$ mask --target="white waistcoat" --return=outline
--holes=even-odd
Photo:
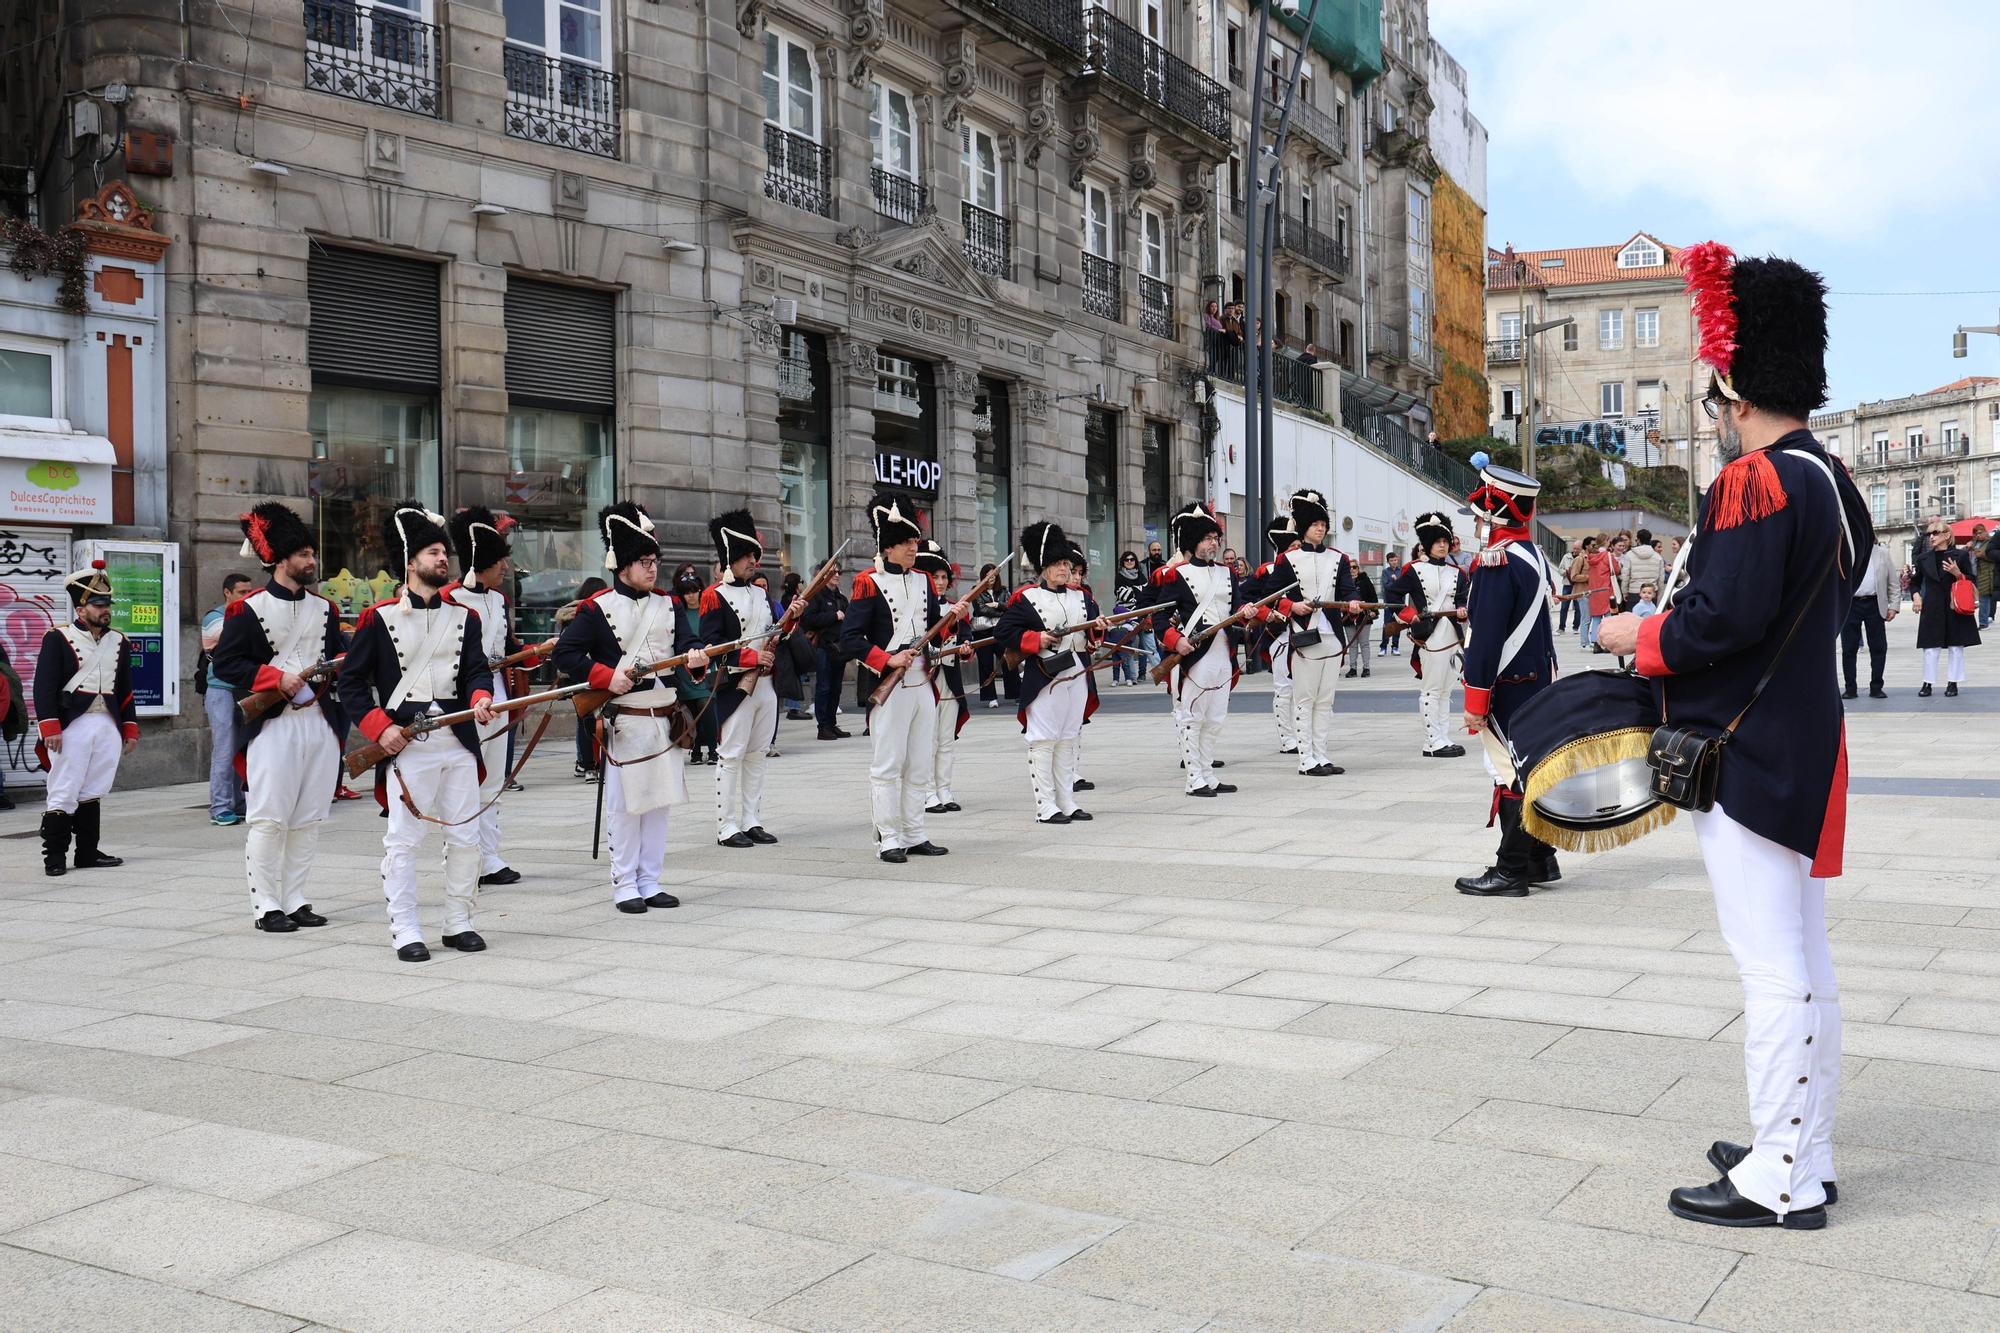
[[[927,611],[931,583],[929,575],[914,571],[901,574],[878,570],[873,576],[874,584],[890,609],[893,628],[885,651],[893,653],[916,644],[928,632]]]
[[[1458,609],[1460,604],[1455,596],[1460,570],[1448,560],[1442,564],[1433,564],[1426,560],[1418,563],[1414,568],[1423,594],[1424,604],[1423,611],[1428,614],[1442,614]],[[1448,619],[1440,619],[1434,623],[1425,642],[1425,647],[1440,648],[1456,646],[1459,636],[1455,623]]]
[[[96,695],[109,695],[115,692],[118,666],[125,656],[124,636],[117,631],[106,629],[103,651],[99,652],[100,641],[88,631],[72,623],[58,629],[77,657],[79,669],[65,686],[65,692],[81,692]]]
[[[1191,622],[1180,627],[1181,635],[1190,635],[1228,618],[1231,613],[1231,574],[1227,568],[1218,564],[1199,566],[1190,562],[1176,567],[1175,572],[1187,585],[1194,594],[1196,606]]]
[[[756,635],[770,628],[773,623],[769,601],[762,590],[753,585],[734,585],[724,582],[716,586],[716,592],[736,615],[740,628],[740,637]]]
[[[1054,631],[1082,623],[1089,618],[1082,590],[1073,589],[1051,590],[1043,586],[1034,586],[1025,591],[1023,595],[1049,630]],[[1086,636],[1079,630],[1054,637],[1045,636],[1040,653],[1044,658],[1060,652],[1082,650],[1087,644]]]
[[[274,654],[270,664],[280,672],[301,672],[317,663],[325,647],[327,617],[333,614],[333,607],[325,598],[309,593],[297,599],[286,599],[272,595],[266,587],[244,600],[244,612],[254,615]]]
[[[481,617],[481,650],[488,663],[507,656],[506,647],[508,630],[506,597],[497,590],[484,590],[468,585],[460,585],[452,590],[451,597],[456,603],[476,612]]]
[[[594,603],[603,614],[620,649],[620,665],[633,666],[659,661],[674,656],[676,613],[673,599],[657,591],[638,598],[629,597],[614,590],[599,596]],[[641,681],[625,698],[630,701],[639,694],[664,695],[664,699],[647,698],[646,707],[673,701],[673,688],[658,676]],[[653,607],[650,625],[642,625],[649,606]]]
[[[416,608],[406,596],[374,611],[389,633],[396,652],[405,702],[425,704],[450,699],[458,695],[458,668],[467,612],[465,608],[445,599],[436,608]],[[436,645],[426,664],[414,661],[426,642],[436,633]]]

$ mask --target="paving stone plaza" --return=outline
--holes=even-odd
[[[1909,619],[1892,625],[1891,701],[1848,705],[1854,782],[1846,874],[1828,902],[1846,1017],[1838,1202],[1825,1231],[1721,1230],[1670,1217],[1667,1190],[1708,1179],[1706,1145],[1745,1134],[1739,990],[1685,822],[1611,854],[1564,856],[1566,879],[1526,900],[1463,898],[1450,885],[1491,851],[1479,761],[1422,761],[1414,697],[1400,659],[1341,692],[1344,777],[1301,779],[1275,754],[1263,677],[1239,692],[1224,749],[1238,796],[1187,801],[1158,694],[1116,689],[1085,737],[1094,824],[1036,828],[1019,737],[1009,713],[978,710],[963,736],[956,813],[931,822],[948,859],[888,868],[868,847],[864,740],[815,744],[809,724],[786,724],[764,811],[781,844],[742,852],[714,847],[710,769],[694,769],[667,859],[680,910],[621,917],[587,851],[594,789],[572,780],[565,746],[538,755],[505,809],[507,854],[525,880],[481,896],[486,953],[405,965],[387,947],[373,805],[339,805],[319,851],[312,902],[333,924],[276,938],[251,931],[239,830],[211,827],[196,785],[118,793],[106,803],[105,844],[126,866],[43,879],[28,805],[0,819],[0,1322],[18,1330],[1202,1330],[1995,1329],[2000,1319],[2000,862],[1994,857],[2000,700],[1976,682],[1961,699],[1918,700]],[[441,890],[429,878],[424,917],[435,948]]]

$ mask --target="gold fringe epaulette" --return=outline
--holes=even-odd
[[[1602,766],[1644,758],[1653,728],[1641,726],[1581,737],[1556,748],[1528,772],[1524,780],[1523,821],[1526,831],[1544,842],[1572,852],[1598,852],[1628,844],[1674,820],[1676,807],[1655,801],[1627,820],[1583,828],[1552,822],[1542,814],[1535,803],[1563,781]]]

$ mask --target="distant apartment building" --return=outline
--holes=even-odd
[[[1466,71],[1435,39],[1429,43],[1433,105],[1428,125],[1430,150],[1440,172],[1432,191],[1432,269],[1435,287],[1433,339],[1437,354],[1438,382],[1432,397],[1434,428],[1442,439],[1458,439],[1486,433],[1490,398],[1484,367],[1484,311],[1487,130],[1469,109]]]
[[[1923,523],[1938,517],[1958,524],[1977,518],[2000,519],[2000,376],[1967,377],[1922,393],[1814,415],[1810,425],[1825,446],[1844,460],[1870,507],[1876,530],[1897,565],[1907,562],[1918,548]]]

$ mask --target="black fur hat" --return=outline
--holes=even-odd
[[[268,570],[299,550],[315,546],[315,538],[305,522],[287,505],[273,500],[255,505],[249,512],[239,515],[239,524],[246,538],[239,554],[255,559]]]
[[[942,573],[954,579],[957,572],[942,546],[934,540],[927,538],[920,540],[914,568],[926,574]]]
[[[1208,535],[1220,535],[1221,529],[1211,510],[1198,500],[1191,502],[1173,515],[1168,525],[1177,549],[1191,555]]]
[[[1699,331],[1697,354],[1714,372],[1714,383],[1725,395],[1786,416],[1806,418],[1826,400],[1825,354],[1827,341],[1826,287],[1821,276],[1792,261],[1777,258],[1739,259],[1722,243],[1711,241],[1687,248],[1680,256]]]
[[[451,543],[444,516],[428,511],[419,501],[409,500],[397,504],[383,525],[384,543],[393,558],[400,556],[401,564],[397,568],[405,572],[416,553],[434,544],[444,544],[449,552]]]
[[[708,528],[719,563],[726,567],[745,556],[754,555],[761,561],[764,551],[754,520],[747,509],[737,509],[721,513],[709,521]]]
[[[1281,553],[1301,538],[1301,533],[1291,514],[1277,514],[1267,525],[1265,532],[1266,539],[1275,551]]]
[[[1070,559],[1071,544],[1063,530],[1053,522],[1044,521],[1029,524],[1022,531],[1019,544],[1025,568],[1037,573],[1058,561]]]
[[[599,533],[606,546],[605,567],[610,570],[620,569],[644,557],[659,555],[660,547],[654,536],[654,525],[642,507],[631,501],[619,501],[600,510],[597,522]]]
[[[496,518],[491,510],[483,506],[470,506],[458,510],[452,517],[449,524],[453,545],[462,569],[467,575],[476,574],[509,557],[511,549],[505,535],[515,524],[510,518]]]
[[[1330,507],[1324,495],[1316,489],[1303,488],[1293,492],[1290,498],[1291,515],[1297,530],[1302,537],[1308,528],[1315,522],[1331,523]]]
[[[1440,539],[1448,540],[1455,534],[1450,517],[1442,511],[1434,511],[1418,514],[1413,525],[1417,540],[1427,554],[1431,544]]]
[[[869,502],[868,515],[880,551],[902,542],[923,537],[922,530],[912,513],[903,507],[898,497],[879,493]]]

